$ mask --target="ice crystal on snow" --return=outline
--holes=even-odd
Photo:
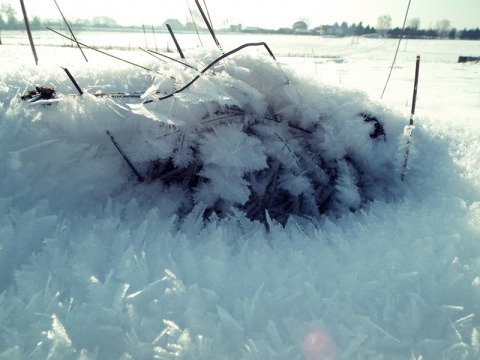
[[[361,52],[341,63],[322,58],[281,59],[296,63],[298,72],[262,56],[238,53],[216,64],[185,91],[161,101],[157,99],[181,88],[198,74],[181,66],[164,65],[144,56],[161,75],[153,75],[93,59],[88,65],[79,64],[77,50],[67,47],[39,47],[49,55],[47,64],[32,65],[28,46],[2,45],[0,84],[0,359],[123,359],[307,359],[322,356],[338,359],[480,359],[479,158],[477,100],[478,67],[447,60],[460,49],[478,49],[478,42],[414,40],[401,53],[392,78],[391,99],[380,104],[355,91],[325,85],[317,79],[332,79],[367,89],[374,99],[384,80],[381,69],[389,68],[397,40],[360,38],[355,46],[350,39],[302,37],[301,52],[314,42],[317,56],[322,48]],[[402,134],[406,120],[384,105],[394,103],[402,110],[410,97],[411,74],[409,57],[416,50],[426,53],[425,82],[421,82],[421,105],[411,140],[416,149],[403,183],[399,181],[406,139]],[[48,86],[59,92],[56,104],[31,106],[19,97],[36,86]],[[128,99],[97,97],[87,93],[119,90],[146,91],[145,96]],[[85,89],[86,95],[65,95],[72,86],[59,67],[66,65]],[[107,135],[107,129],[146,180],[140,183]],[[220,52],[191,51],[195,65],[212,62]],[[310,66],[319,68],[305,77],[298,73]],[[278,37],[287,43],[297,37]],[[122,55],[143,56],[133,51]]]

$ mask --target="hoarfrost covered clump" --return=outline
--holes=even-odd
[[[231,213],[233,209],[240,209],[251,219],[265,221],[267,215],[283,223],[291,216],[315,219],[322,214],[338,215],[360,208],[365,202],[378,198],[385,200],[395,195],[398,137],[406,121],[374,103],[361,94],[329,87],[289,71],[270,58],[236,53],[205,73],[187,88],[173,96],[167,97],[197,75],[194,70],[180,78],[167,72],[157,77],[154,84],[145,95],[143,104],[131,105],[134,114],[154,121],[143,121],[141,129],[124,145],[133,162],[139,164],[149,181],[158,180],[183,194],[186,200],[178,213],[186,214],[196,205],[205,207],[205,215],[215,213],[222,218]],[[201,55],[207,64],[214,59],[214,52]]]
[[[31,126],[34,146],[42,148],[42,161],[60,162],[66,165],[61,174],[51,174],[52,192],[57,185],[88,196],[98,191],[90,185],[94,178],[103,178],[112,184],[132,188],[133,184],[121,185],[132,174],[120,154],[116,153],[105,132],[113,136],[117,144],[148,184],[152,196],[167,193],[172,195],[173,213],[183,217],[197,206],[204,209],[205,219],[214,213],[222,219],[240,210],[250,219],[265,222],[269,217],[285,224],[289,217],[316,219],[323,214],[336,216],[359,209],[363,204],[374,199],[387,201],[396,195],[398,175],[398,140],[406,120],[371,101],[361,93],[333,88],[290,71],[271,58],[254,53],[237,53],[217,63],[199,76],[198,70],[178,64],[156,64],[156,75],[141,79],[133,72],[120,69],[112,77],[114,83],[98,84],[102,91],[125,89],[131,92],[148,89],[140,98],[99,97],[95,92],[81,96],[68,96],[59,91],[65,84],[57,84],[54,106],[33,106],[12,101],[13,107],[34,121]],[[218,59],[218,51],[195,53],[195,58],[208,65]],[[51,125],[66,133],[64,139],[40,138]],[[89,81],[88,76],[101,77],[100,73],[80,74],[75,74],[82,84]],[[85,168],[77,167],[78,159],[91,156],[93,161]],[[190,86],[181,91],[184,85],[197,78]],[[43,167],[55,171],[56,166]],[[84,145],[83,140],[96,142]]]

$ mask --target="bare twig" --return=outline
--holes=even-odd
[[[276,132],[274,133],[284,145],[291,154],[295,162],[300,169],[300,164],[295,154],[284,139]]]
[[[220,61],[225,58],[247,47],[254,46],[264,46],[273,59],[276,60],[275,57],[270,49],[267,44],[263,42],[257,43],[248,43],[238,47],[237,48],[226,53],[222,55],[216,59],[202,70],[199,75],[198,75],[188,83],[184,86],[178,90],[168,95],[159,98],[159,100],[163,100],[171,97],[178,93],[182,92],[190,86],[200,78],[200,75],[204,73]],[[152,102],[151,100],[144,103]]]
[[[106,133],[118,151],[124,159],[128,165],[137,177],[137,178],[139,182],[143,182],[145,178],[141,175],[121,149],[113,136],[110,132],[111,131],[107,130]]]
[[[235,117],[241,116],[245,115],[245,112],[237,112],[239,113],[232,114],[228,114],[214,118],[208,119],[200,123],[203,125],[213,122],[222,120]],[[171,132],[160,136],[155,138],[156,139],[161,139],[171,135],[177,134],[178,133],[182,131],[179,129],[178,129]]]
[[[396,50],[395,54],[385,85],[381,95],[381,99],[383,99],[384,94],[388,85],[389,80],[391,76],[397,56],[401,41],[403,37],[406,22],[408,15],[411,2],[411,0],[409,0],[405,15],[403,24],[399,39]]]
[[[152,30],[154,41],[155,46],[155,50],[158,51],[157,43],[156,40],[156,36],[153,24],[152,26]]]
[[[151,51],[146,49],[140,48],[139,49],[152,56],[159,60],[164,61],[162,62],[166,62],[166,61],[158,56],[154,55],[154,52]]]
[[[223,50],[216,36],[212,26],[204,12],[198,0],[195,0],[197,6],[211,35],[218,48],[223,52]]]
[[[79,93],[79,95],[83,95],[83,91],[82,90],[74,78],[71,74],[69,70],[67,68],[63,68],[63,69],[66,73],[69,78],[72,82],[75,87]]]
[[[110,54],[109,54],[98,49],[85,44],[73,39],[58,32],[48,27],[45,27],[49,30],[71,41],[73,41],[87,48],[108,56],[120,61],[124,62],[137,67],[141,68],[150,72],[153,72],[158,74],[158,72],[154,70],[135,63],[129,61]]]
[[[192,21],[192,22],[194,26],[200,43],[201,47],[203,47],[203,43],[202,43],[198,28],[195,20],[193,16],[193,14],[190,6],[188,2],[188,0],[186,0],[187,5]]]
[[[208,7],[206,1],[207,0],[203,0],[203,3],[205,7],[209,22],[211,25],[213,29],[213,22],[212,22]]]
[[[185,66],[193,69],[197,71],[198,71],[198,69],[186,63],[173,58],[163,54],[157,52],[152,50],[140,48],[141,50],[161,56],[170,60],[176,62]]]
[[[166,24],[166,26],[174,42],[178,52],[179,52],[181,58],[184,59],[185,59],[185,57],[176,38],[170,25],[168,24]]]
[[[72,37],[75,41],[85,60],[88,62],[88,60],[78,42],[77,41],[75,36],[63,13],[60,8],[56,0],[54,0],[55,3],[66,25],[69,30]]]
[[[145,47],[148,48],[147,39],[145,28],[145,25],[141,25],[143,26],[143,30],[145,42]]]

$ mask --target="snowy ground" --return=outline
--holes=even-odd
[[[392,115],[386,118],[408,122],[416,54],[422,57],[411,161],[404,182],[391,181],[395,196],[380,196],[358,211],[311,221],[292,221],[283,226],[271,221],[268,228],[241,215],[204,222],[196,210],[181,220],[173,215],[182,198],[157,184],[139,184],[104,132],[107,127],[123,143],[135,137],[140,125],[124,102],[88,97],[67,98],[54,106],[28,105],[19,97],[36,85],[53,86],[63,94],[76,92],[60,67],[67,67],[87,91],[143,91],[152,84],[152,74],[88,51],[89,63],[82,62],[78,48],[38,47],[40,66],[35,66],[28,46],[0,45],[0,212],[0,359],[316,359],[310,336],[320,333],[330,338],[328,359],[476,359],[480,357],[480,64],[456,64],[459,55],[480,55],[480,42],[444,41],[411,41],[403,43],[384,98],[380,100],[397,42],[381,39],[299,39],[289,45],[269,37],[260,39],[270,44],[285,73],[298,72],[297,87],[310,85],[308,96],[327,109],[346,110],[341,100],[364,105],[366,92],[379,112]],[[155,66],[155,59],[142,52],[113,52],[143,65]],[[219,38],[226,51],[245,41],[240,38]],[[184,68],[172,64],[171,75],[187,80]],[[130,155],[137,160],[145,154],[130,149]],[[385,126],[395,133],[400,126],[396,123]],[[197,101],[193,92],[189,101]]]

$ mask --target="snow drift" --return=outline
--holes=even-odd
[[[405,183],[399,183],[403,152],[402,131],[407,120],[358,92],[327,86],[297,73],[265,56],[246,51],[225,59],[182,92],[160,101],[192,80],[198,73],[179,64],[147,64],[161,74],[146,73],[119,66],[111,69],[111,63],[67,66],[88,95],[65,96],[76,91],[61,69],[49,64],[33,67],[16,60],[20,50],[16,46],[2,65],[0,92],[0,350],[1,359],[302,359],[302,344],[313,334],[329,334],[338,359],[477,359],[480,351],[479,300],[480,291],[478,175],[478,128],[471,124],[471,133],[420,122],[412,140],[420,156],[414,157]],[[37,85],[52,87],[63,94],[62,100],[50,106],[28,104],[19,98]],[[108,137],[107,129],[146,181],[140,183]],[[95,97],[95,92],[144,92],[142,99]],[[198,53],[190,63],[200,68],[219,56],[217,52]],[[73,49],[47,49],[60,62],[70,62]],[[461,68],[462,80],[474,74],[473,69]],[[270,184],[275,175],[277,188]]]

